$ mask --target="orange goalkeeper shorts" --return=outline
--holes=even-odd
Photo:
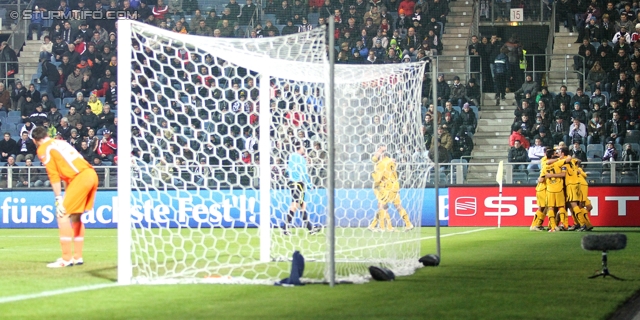
[[[82,214],[87,211],[92,209],[94,205],[96,193],[98,186],[98,177],[94,169],[86,169],[81,172],[67,185],[63,202],[63,206],[68,214]]]

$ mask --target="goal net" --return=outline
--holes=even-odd
[[[121,21],[119,25],[118,87],[119,140],[119,281],[126,283],[272,283],[290,275],[292,254],[298,250],[305,258],[304,281],[323,282],[330,278],[327,197],[328,162],[327,137],[335,136],[335,276],[338,281],[362,282],[368,280],[368,265],[389,267],[398,275],[412,274],[419,265],[421,216],[424,199],[424,188],[430,167],[420,129],[420,94],[424,66],[418,63],[366,66],[335,66],[335,132],[329,132],[327,122],[329,70],[325,31],[321,29],[276,38],[246,39],[205,38],[174,33],[135,22]],[[380,215],[374,185],[372,156],[382,146],[386,147],[386,155],[394,159],[400,187],[399,200],[406,211],[395,209],[395,198],[389,200],[389,220]],[[307,178],[302,185],[291,183],[298,177],[291,172],[292,154],[304,154]],[[289,217],[293,198],[303,201],[306,208]],[[403,233],[409,224],[418,227]],[[372,225],[377,216],[384,223]]]

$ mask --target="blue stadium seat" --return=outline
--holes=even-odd
[[[73,102],[75,98],[71,97],[69,98],[64,98],[62,101],[62,106],[61,104],[62,109],[66,108],[66,104],[69,103],[69,104]]]
[[[53,101],[55,105],[56,105],[59,110],[61,109],[62,101],[63,100],[59,98],[55,98]]]
[[[5,111],[0,111],[0,118],[6,118],[7,116],[7,112]]]
[[[470,109],[475,113],[476,117],[476,119],[480,119],[479,115],[479,111],[477,106],[470,106]]]
[[[594,171],[589,171],[585,173],[587,174],[587,180],[589,184],[595,184],[600,183],[602,178],[602,174],[600,172]]]
[[[275,14],[264,14],[264,21],[267,22],[265,21],[270,20],[275,26],[275,21],[276,19]],[[317,18],[315,21],[316,25],[317,23]]]
[[[19,117],[21,116],[21,112],[19,111],[9,111],[7,115],[7,117]]]
[[[462,111],[461,106],[453,106],[454,111],[455,110],[460,114]]]
[[[513,172],[512,175],[513,184],[527,184],[528,182],[528,175],[526,172],[522,172],[516,171],[517,172]]]
[[[587,151],[586,151],[588,160],[589,159],[593,159],[595,155],[599,155],[596,157],[601,159],[604,153],[604,149],[602,145],[600,144],[590,144],[588,145],[587,146]]]
[[[101,102],[104,106],[106,99],[105,97],[98,97],[98,100],[101,101]]]
[[[632,143],[640,143],[640,131],[638,130],[627,130],[627,132],[625,138],[625,142]]]
[[[628,143],[631,145],[632,149],[638,153],[640,153],[640,144],[638,143]]]
[[[617,176],[617,182],[622,183],[630,184],[634,184],[638,182],[638,177],[636,173],[630,171],[626,171],[621,173],[621,174]]]
[[[22,121],[21,117],[17,116],[19,117],[12,116],[8,116],[6,119],[6,122],[9,124],[14,124],[21,123]]]
[[[65,108],[59,108],[59,111],[63,117],[67,116],[68,112],[69,114],[69,109]]]
[[[308,16],[308,20],[309,24],[316,25],[317,25],[319,18],[319,13],[309,13]]]

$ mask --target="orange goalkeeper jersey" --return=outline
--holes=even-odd
[[[49,139],[38,147],[37,154],[40,160],[45,166],[51,183],[54,183],[64,181],[68,184],[81,172],[87,169],[93,170],[93,167],[85,160],[83,158],[75,148],[65,141],[61,140]]]

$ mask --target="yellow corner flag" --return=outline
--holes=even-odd
[[[502,187],[504,171],[504,162],[500,160],[498,170],[496,176],[496,182],[499,184],[501,192]]]

